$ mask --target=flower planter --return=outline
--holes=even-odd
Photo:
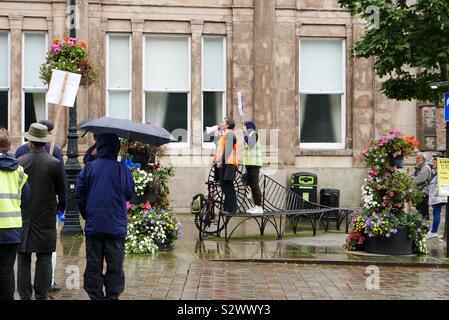
[[[140,196],[137,196],[135,193],[134,195],[130,202],[130,203],[134,204],[138,204],[145,203],[149,200],[150,204],[155,203],[155,202],[157,198],[157,194],[153,192],[148,192]]]
[[[389,165],[392,167],[403,168],[404,158],[405,157],[401,155],[396,157],[389,156]]]
[[[413,254],[413,241],[409,238],[409,234],[407,228],[398,228],[398,232],[392,235],[389,238],[385,237],[366,237],[365,244],[365,252],[370,253],[376,254],[393,255],[409,255]]]

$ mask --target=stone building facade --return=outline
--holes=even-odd
[[[204,127],[212,124],[227,114],[233,115],[237,124],[253,118],[261,132],[267,173],[286,186],[291,173],[303,171],[317,173],[319,188],[336,188],[341,190],[340,204],[350,206],[360,205],[360,188],[366,173],[360,162],[359,154],[368,140],[386,129],[399,129],[408,134],[417,134],[417,105],[411,102],[401,103],[389,100],[379,92],[381,80],[374,75],[372,60],[355,60],[348,54],[350,46],[364,33],[364,23],[340,8],[336,0],[77,0],[79,15],[77,37],[88,42],[91,58],[101,71],[99,81],[87,89],[81,89],[78,95],[78,121],[106,115],[129,118],[135,121],[153,121],[169,129],[181,128],[173,133],[182,142],[167,146],[168,156],[163,160],[176,164],[176,175],[170,184],[175,207],[180,211],[188,209],[193,194],[206,191],[204,183],[210,166],[213,147],[203,135]],[[0,51],[0,70],[9,74],[0,84],[0,118],[12,133],[15,148],[22,142],[22,133],[28,123],[41,117],[55,117],[54,107],[45,103],[45,86],[38,81],[38,61],[43,58],[52,38],[67,36],[67,0],[1,0],[0,5]],[[66,120],[61,120],[58,143],[65,147]],[[87,137],[79,139],[80,152],[93,142]],[[240,115],[238,108],[238,95],[242,97],[244,116]]]

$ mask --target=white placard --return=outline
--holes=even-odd
[[[242,100],[242,96],[241,92],[239,92],[237,93],[238,103],[238,111],[240,115],[240,116],[244,116],[243,104]]]
[[[52,104],[61,105],[69,107],[73,107],[75,101],[81,78],[81,74],[66,72],[59,70],[53,70],[50,85],[47,94],[47,102]],[[67,78],[66,83],[65,78],[67,74]],[[65,89],[64,86],[64,82],[65,82]],[[61,98],[62,93],[63,97]]]

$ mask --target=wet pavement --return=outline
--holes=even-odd
[[[266,236],[260,237],[250,223],[227,244],[220,238],[208,238],[200,243],[191,215],[178,215],[183,227],[184,238],[177,241],[173,250],[161,251],[154,255],[126,255],[125,262],[126,288],[120,299],[136,299],[140,300],[155,299],[196,299],[200,300],[219,299],[253,300],[322,299],[449,299],[449,260],[445,258],[445,241],[435,238],[429,241],[430,254],[424,257],[414,256],[398,256],[394,257],[345,252],[342,246],[346,237],[346,233],[334,231],[326,232],[321,231],[313,238],[311,231],[306,229],[296,235],[288,234],[281,240],[276,240],[274,234],[268,231]],[[66,288],[52,295],[57,299],[89,299],[83,288],[83,274],[85,266],[85,249],[83,237],[59,237],[56,282]]]

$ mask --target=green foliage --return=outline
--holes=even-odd
[[[387,78],[382,85],[382,92],[389,98],[399,100],[409,100],[434,101],[439,100],[438,94],[430,88],[430,82],[448,81],[449,52],[449,13],[447,0],[418,0],[414,1],[398,0],[338,0],[339,4],[354,16],[359,16],[366,20],[372,20],[373,11],[368,9],[375,7],[379,8],[379,28],[372,27],[367,29],[365,34],[352,48],[353,55],[358,58],[368,58],[373,57],[375,61],[375,71],[378,76]],[[421,73],[415,74],[412,69],[419,68]]]
[[[99,72],[90,62],[86,43],[84,41],[80,43],[78,39],[74,38],[64,37],[64,39],[60,41],[57,39],[53,40],[50,49],[48,53],[46,62],[41,65],[40,70],[40,77],[47,85],[51,82],[52,71],[55,69],[74,73],[81,74],[81,86],[87,86],[95,82],[98,77]]]

